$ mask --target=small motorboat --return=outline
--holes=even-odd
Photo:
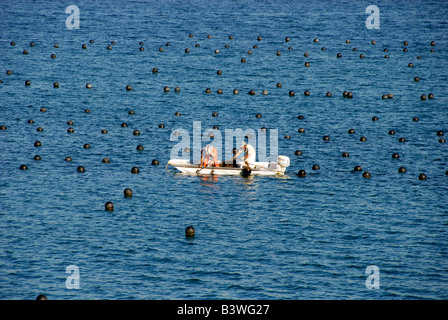
[[[237,161],[232,164],[222,164],[221,162],[219,167],[211,166],[201,166],[198,164],[193,164],[187,159],[172,159],[168,161],[167,166],[169,165],[174,167],[182,173],[188,174],[207,175],[241,175],[245,176],[254,175],[262,175],[267,176],[284,175],[286,169],[290,164],[290,159],[286,156],[278,156],[277,162],[259,162],[249,165],[243,161]]]

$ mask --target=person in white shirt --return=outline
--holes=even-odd
[[[245,154],[244,159],[245,160],[245,164],[250,166],[255,164],[256,158],[256,151],[254,147],[244,142],[241,145],[240,149],[237,152],[233,158],[234,159],[236,159],[244,150]]]

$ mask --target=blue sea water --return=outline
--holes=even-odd
[[[0,131],[0,299],[34,299],[40,293],[54,300],[73,299],[298,299],[448,299],[448,174],[448,144],[439,142],[448,132],[448,57],[447,28],[448,4],[444,1],[163,1],[5,1],[0,4],[0,121],[8,129]],[[202,131],[216,125],[223,129],[279,129],[279,153],[291,158],[286,177],[228,177],[186,176],[165,168],[175,142],[170,140],[171,133],[179,127],[193,132],[193,121],[201,121]],[[373,4],[380,8],[380,29],[366,29],[366,8]],[[68,30],[66,6],[77,5],[80,11],[80,29]],[[366,267],[373,265],[379,268],[379,289],[367,289]],[[79,267],[79,289],[67,289],[67,266]],[[370,180],[352,170],[357,164],[372,174]],[[196,228],[195,238],[185,238],[184,230],[189,224]],[[107,200],[115,204],[113,213],[103,210]],[[75,133],[67,133],[67,120],[73,120]],[[123,189],[132,188],[133,198],[124,198]],[[353,99],[342,98],[342,91],[353,91]],[[419,96],[433,93],[435,98],[422,101]],[[305,179],[294,175],[301,169],[307,170]],[[140,167],[140,174],[130,173],[133,166]],[[397,172],[402,165],[408,170],[403,175]],[[151,165],[153,158],[161,161],[159,166]],[[78,165],[87,168],[84,173],[77,172]],[[146,148],[142,152],[135,149],[140,143]],[[400,159],[391,159],[394,152],[400,153]],[[19,170],[20,164],[26,164],[29,170]],[[320,164],[320,170],[311,170],[313,164]],[[380,98],[390,92],[394,99]],[[418,180],[423,172],[429,179]],[[340,156],[345,150],[351,157]],[[106,156],[111,163],[101,163]],[[346,133],[352,127],[356,134]],[[38,154],[43,160],[32,160]]]

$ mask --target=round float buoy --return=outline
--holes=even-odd
[[[251,173],[251,169],[247,167],[246,167],[242,169],[241,174],[244,177],[248,177]]]
[[[123,192],[124,193],[124,197],[129,198],[127,197],[132,197],[133,193],[133,192],[131,188],[125,188]]]
[[[105,203],[105,210],[108,211],[114,211],[114,204],[111,202],[109,201]]]
[[[194,237],[195,235],[195,228],[192,226],[188,226],[185,230],[185,236],[188,237]]]

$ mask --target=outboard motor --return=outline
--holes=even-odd
[[[281,156],[280,154],[277,159],[277,170],[279,174],[284,174],[286,168],[290,166],[290,158],[286,156]]]

